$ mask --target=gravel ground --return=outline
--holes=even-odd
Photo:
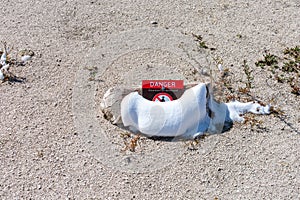
[[[16,55],[18,50],[29,49],[35,52],[34,58],[23,66],[12,66],[10,70],[24,82],[0,82],[0,162],[0,199],[300,199],[300,133],[299,96],[291,94],[289,85],[278,83],[270,78],[268,70],[255,67],[255,63],[267,52],[281,56],[284,48],[299,45],[300,39],[299,0],[276,1],[266,0],[259,2],[251,1],[197,0],[163,1],[117,1],[98,0],[42,1],[25,0],[2,2],[1,10],[2,25],[0,31],[0,39],[13,48],[11,54]],[[99,110],[100,99],[108,87],[121,85],[130,87],[138,85],[143,78],[181,78],[188,82],[205,80],[192,69],[216,66],[214,59],[222,60],[223,66],[229,69],[236,81],[233,85],[237,88],[246,77],[242,72],[242,63],[246,59],[254,75],[252,94],[266,103],[271,102],[284,112],[284,116],[254,116],[263,123],[259,127],[248,124],[235,124],[231,130],[223,134],[208,136],[193,151],[189,150],[184,142],[155,141],[145,138],[140,139],[136,152],[123,151],[125,147],[119,129],[105,120]],[[191,33],[202,35],[206,45],[217,50],[199,50]]]

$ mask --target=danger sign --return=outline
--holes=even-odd
[[[177,89],[183,89],[184,85],[183,84],[183,80],[143,80],[142,83],[143,88],[162,89],[160,88]]]
[[[172,101],[173,100],[172,96],[167,93],[159,93],[155,95],[153,99],[153,101],[160,102]]]
[[[184,91],[184,87],[183,80],[143,80],[142,83],[142,96],[147,99],[153,101],[157,101],[161,102],[172,101],[179,98],[183,93]]]

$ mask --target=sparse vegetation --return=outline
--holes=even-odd
[[[136,150],[136,148],[141,137],[140,135],[133,135],[129,133],[122,133],[121,136],[123,139],[125,147],[122,151],[125,152],[128,150],[132,152],[135,152]]]
[[[246,60],[244,60],[243,63],[242,68],[243,66],[243,70],[247,78],[247,80],[245,84],[246,84],[246,88],[244,89],[248,89],[250,92],[250,90],[252,87],[252,82],[254,78],[252,75],[252,71],[254,71],[250,69],[249,65],[248,65]]]
[[[88,66],[84,68],[90,72],[89,76],[90,75],[88,80],[91,81],[95,81],[96,76],[98,68],[94,66]]]
[[[234,100],[245,101],[251,101],[256,100],[251,91],[255,86],[253,82],[254,78],[253,73],[254,69],[248,64],[247,60],[242,60],[241,68],[244,75],[241,81],[240,81],[243,85],[237,88],[235,84],[236,81],[229,68],[223,68],[222,64],[223,60],[219,58],[215,60],[221,74],[214,80],[215,96],[217,101],[226,102]],[[299,81],[298,83],[299,71],[300,50],[297,46],[294,48],[288,48],[283,51],[285,57],[283,58],[270,53],[266,53],[263,58],[255,63],[255,66],[259,67],[265,71],[271,72],[270,76],[280,83],[289,83],[292,89],[293,94],[299,95]],[[141,135],[132,135],[129,133],[122,133],[121,136],[125,146],[122,151],[124,152],[128,151],[132,152],[136,152],[138,146],[141,139]],[[256,119],[255,114],[246,114],[244,123],[253,131],[260,132],[270,130],[266,127],[265,127],[262,120]],[[197,150],[200,145],[200,141],[206,136],[203,136],[192,141],[188,141],[185,146],[189,150]],[[210,49],[203,40],[202,36],[193,34],[193,36],[197,42],[200,49]],[[283,120],[284,112],[279,108],[271,107],[271,113],[275,116]],[[93,80],[95,72],[98,68],[92,67],[85,68],[90,71],[90,79]],[[193,75],[197,74],[198,70],[191,69]],[[264,103],[258,102],[262,105]]]
[[[264,59],[262,60],[257,61],[255,64],[255,65],[264,69],[265,66],[273,66],[275,67],[278,63],[278,57],[272,54],[268,53],[265,56],[264,54]]]
[[[201,35],[193,34],[192,35],[195,39],[195,40],[198,44],[199,49],[208,49],[214,51],[212,50],[216,50],[216,48],[212,47],[208,47],[205,41],[203,41],[203,37]]]
[[[246,60],[244,60],[242,65],[243,71],[246,76],[246,80],[241,82],[246,85],[243,87],[238,87],[237,89],[235,88],[233,83],[237,81],[235,80],[234,79],[233,75],[229,70],[229,68],[225,68],[222,72],[221,70],[221,75],[216,82],[214,91],[216,91],[216,97],[218,101],[225,102],[236,100],[250,101],[254,100],[250,93],[252,88],[253,88],[253,84],[252,83],[254,78],[252,74],[252,71],[248,64]]]
[[[271,72],[270,78],[274,78],[279,83],[287,83],[290,85],[291,89],[291,93],[296,95],[300,95],[300,85],[299,81],[300,69],[300,50],[299,46],[296,46],[296,47],[284,49],[283,54],[286,56],[283,58],[281,58],[275,55],[268,53],[264,55],[264,59],[257,62],[255,64],[263,69],[267,67],[267,70]]]

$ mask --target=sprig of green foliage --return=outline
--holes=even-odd
[[[281,58],[275,55],[268,53],[264,55],[264,59],[258,61],[254,64],[258,67],[260,67],[263,69],[267,66],[267,70],[271,72],[273,74],[269,77],[274,77],[277,82],[280,83],[287,83],[290,85],[291,89],[291,93],[295,94],[296,95],[300,95],[300,85],[299,81],[300,71],[300,46],[296,46],[291,48],[287,48],[283,50],[284,58]]]

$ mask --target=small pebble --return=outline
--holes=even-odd
[[[1,69],[1,70],[8,71],[8,70],[10,66],[11,65],[8,64],[4,65]]]
[[[30,60],[31,58],[31,56],[27,55],[25,55],[21,57],[22,62],[25,62]]]
[[[220,72],[223,72],[223,68],[222,64],[218,64],[218,68]]]
[[[0,69],[0,80],[4,80],[5,76],[4,78],[4,75]]]
[[[210,76],[209,71],[208,69],[204,68],[202,69],[201,70],[201,74],[205,76]]]

